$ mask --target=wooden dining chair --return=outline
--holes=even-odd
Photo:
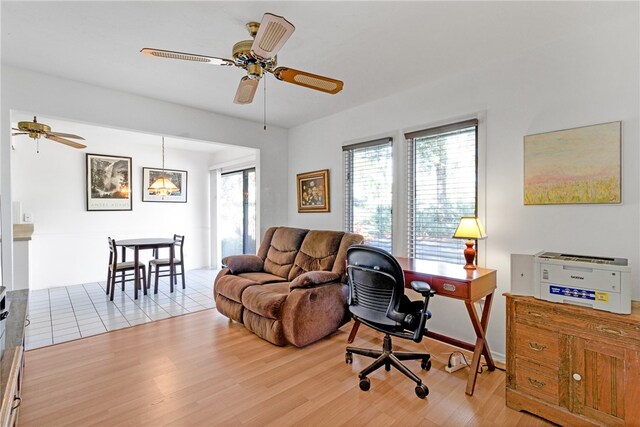
[[[115,286],[117,275],[120,274],[119,280],[120,279],[122,291],[124,291],[124,283],[127,281],[135,281],[135,271],[137,267],[140,271],[140,276],[142,279],[142,287],[147,285],[145,267],[142,263],[136,266],[134,262],[128,262],[118,261],[118,253],[116,241],[109,237],[108,239],[110,254],[109,260],[108,275],[106,290],[107,295],[111,294],[109,300],[114,301]],[[133,285],[138,287],[138,282]]]
[[[183,262],[184,258],[183,248],[184,242],[184,236],[180,235],[174,234],[174,273],[172,279],[171,276],[170,265],[171,261],[169,257],[165,258],[158,258],[159,254],[158,249],[154,250],[154,259],[149,260],[148,269],[149,285],[150,285],[152,274],[155,274],[154,289],[154,294],[157,294],[158,288],[159,277],[170,277],[170,292],[174,292],[174,284],[177,285],[177,276],[180,275],[182,282],[182,289],[185,289],[185,281],[184,266]],[[178,273],[178,267],[180,268]]]

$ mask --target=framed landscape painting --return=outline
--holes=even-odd
[[[143,167],[142,192],[142,202],[162,202],[183,203],[187,203],[187,171],[182,170],[162,169]],[[161,176],[168,178],[179,189],[170,195],[163,196],[156,194],[152,191],[148,189],[154,181]]]
[[[329,182],[328,169],[299,174],[297,176],[297,190],[298,212],[329,212],[330,208],[329,201]]]
[[[621,121],[524,136],[524,205],[573,204],[612,204],[621,203]]]
[[[111,211],[132,210],[131,179],[132,161],[131,157],[116,156],[95,154],[86,154],[86,189],[87,211]]]

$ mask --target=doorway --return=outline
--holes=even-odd
[[[256,254],[256,174],[255,167],[221,174],[220,191],[218,206],[220,206],[220,221],[218,225],[218,234],[221,245],[221,258],[232,255],[243,254]]]

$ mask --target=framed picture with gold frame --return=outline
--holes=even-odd
[[[297,174],[297,190],[298,212],[330,212],[329,187],[329,169],[324,169],[305,173]]]

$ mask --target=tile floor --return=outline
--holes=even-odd
[[[168,278],[161,278],[158,294],[153,295],[153,284],[148,295],[141,294],[138,299],[134,301],[132,281],[125,283],[125,293],[116,282],[115,299],[111,302],[105,292],[106,282],[98,282],[32,291],[29,296],[28,325],[25,330],[26,336],[26,350],[47,346],[158,320],[215,307],[212,292],[213,281],[218,270],[208,269],[186,271],[186,289],[182,290],[180,277],[175,291],[170,294]]]

